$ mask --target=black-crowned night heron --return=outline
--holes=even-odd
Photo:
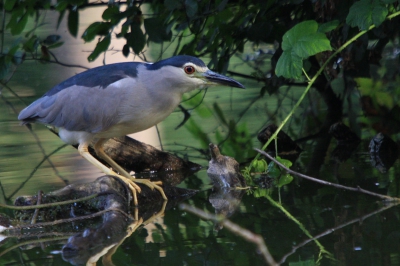
[[[195,57],[187,56],[176,56],[152,64],[148,63],[133,62],[112,64],[94,68],[76,75],[54,87],[40,98],[21,111],[17,118],[25,123],[38,122],[51,125],[59,128],[59,137],[68,144],[79,144],[78,149],[81,155],[94,165],[101,169],[105,174],[117,176],[128,184],[133,194],[134,204],[137,205],[137,198],[136,191],[142,191],[135,183],[143,183],[152,189],[156,188],[162,195],[166,199],[163,189],[159,186],[162,182],[153,182],[147,179],[135,179],[109,157],[105,153],[102,147],[105,142],[110,138],[142,131],[155,125],[167,117],[180,103],[183,93],[197,89],[201,89],[214,85],[221,85],[244,88],[242,84],[232,79],[209,70],[202,60]],[[88,146],[94,140],[95,153],[110,165],[114,171],[105,166],[91,155],[88,151]]]

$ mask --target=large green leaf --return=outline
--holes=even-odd
[[[275,71],[277,75],[278,76],[282,76],[286,78],[300,78],[302,73],[302,68],[303,64],[302,59],[296,55],[291,53],[291,52],[284,51],[282,55],[280,57],[277,63]]]
[[[385,19],[388,13],[388,9],[381,1],[377,0],[362,0],[353,4],[350,8],[349,13],[346,19],[347,24],[353,27],[358,27],[362,30],[366,30],[372,25],[379,26]]]
[[[302,60],[318,53],[329,50],[332,50],[330,43],[325,34],[318,32],[318,22],[311,20],[309,21],[305,21],[298,24],[284,34],[282,42],[282,48],[283,52],[277,63],[276,70],[276,74],[279,76],[283,76],[286,78],[299,78],[302,73],[303,64]]]

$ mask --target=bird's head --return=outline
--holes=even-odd
[[[170,58],[157,62],[148,66],[148,70],[153,70],[154,75],[157,75],[156,79],[160,77],[166,86],[179,87],[187,91],[195,89],[202,89],[211,86],[227,86],[241,88],[245,88],[242,84],[233,79],[209,70],[203,61],[195,57],[189,56],[175,56]]]

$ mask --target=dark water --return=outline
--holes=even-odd
[[[290,265],[400,265],[400,218],[399,207],[390,205],[375,197],[323,186],[296,177],[293,183],[280,189],[281,202],[286,213],[272,204],[268,198],[245,193],[230,220],[242,227],[261,235],[276,261]],[[62,188],[66,185],[91,182],[102,174],[79,156],[73,147],[63,147],[46,160],[46,156],[60,148],[64,144],[42,125],[34,125],[32,131],[18,124],[17,114],[21,109],[60,81],[82,70],[81,68],[68,68],[54,64],[43,64],[36,61],[26,61],[15,73],[8,85],[21,99],[16,98],[7,88],[2,88],[0,102],[0,161],[1,201],[11,204],[20,195],[35,195],[40,189],[46,193]],[[147,225],[142,225],[123,241],[113,256],[113,263],[118,265],[261,265],[265,262],[253,244],[225,228],[216,231],[216,224],[173,206],[165,212],[164,216],[149,221]],[[251,144],[241,149],[223,146],[222,152],[233,156],[242,162],[254,155],[253,147],[261,147],[254,136],[267,123],[280,121],[290,110],[301,93],[301,88],[281,88],[281,93],[252,102],[259,94],[261,84],[251,80],[237,78],[246,86],[246,90],[223,88],[209,89],[202,104],[194,110],[188,123],[176,131],[175,127],[183,120],[183,114],[178,110],[159,125],[162,148],[179,156],[185,157],[206,167],[208,163],[207,145],[190,130],[196,124],[214,143],[226,136],[229,130],[215,113],[214,104],[218,103],[227,121],[232,120],[237,122],[237,127],[251,137]],[[368,148],[369,141],[375,132],[363,132],[363,140],[348,160],[339,163],[332,155],[337,142],[329,138],[315,139],[300,144],[304,151],[292,168],[329,181],[354,187],[359,185],[363,188],[379,193],[395,196],[399,194],[398,172],[400,167],[397,162],[384,174],[372,166]],[[32,231],[16,236],[5,238],[0,244],[0,265],[69,265],[60,252],[68,238],[90,227],[96,229],[102,225],[95,218],[92,223],[72,223],[69,231],[57,232],[51,229]],[[210,181],[205,170],[188,177],[179,187],[201,190],[185,203],[211,213],[216,213],[209,199],[214,197]],[[66,34],[64,47],[55,52],[61,61],[93,67],[87,63],[86,58],[92,46],[84,46],[80,40],[71,39]],[[303,105],[285,129],[294,138],[301,138],[297,135],[306,125],[307,110],[311,107],[320,112],[324,113],[324,105],[319,109],[310,104],[311,98]],[[241,72],[248,67],[242,56],[232,58],[230,70]],[[269,197],[278,202],[278,190],[274,189]],[[116,55],[109,53],[107,62],[119,61]],[[187,108],[197,105],[196,101],[182,103]],[[42,28],[39,33],[45,35],[53,28]],[[13,211],[2,209],[5,214],[13,217]],[[318,150],[324,140],[327,148]],[[318,238],[309,242],[310,236]],[[83,20],[83,28],[89,23]],[[247,52],[252,55],[250,47]]]

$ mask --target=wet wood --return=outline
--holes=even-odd
[[[135,208],[129,200],[130,196],[130,192],[125,183],[113,176],[103,176],[90,183],[69,185],[61,189],[42,195],[41,200],[42,204],[58,202],[86,197],[95,194],[100,194],[96,198],[75,204],[59,205],[55,207],[40,209],[37,220],[40,222],[47,222],[62,219],[66,219],[98,212],[111,208],[119,210],[126,213],[133,213]],[[164,202],[159,192],[141,184],[137,184],[141,187],[142,192],[138,193],[139,209],[142,215],[146,212],[154,213],[154,209],[159,209]],[[197,190],[192,190],[166,186],[164,191],[168,198],[167,208],[173,206],[178,202],[189,198],[196,194]],[[22,196],[17,198],[14,205],[19,206],[27,206],[36,205],[38,201],[38,195],[31,196]],[[25,210],[21,211],[17,211],[15,215],[20,223],[30,223],[34,210]]]
[[[113,160],[126,169],[130,171],[140,172],[147,171],[175,171],[179,170],[190,171],[199,170],[201,166],[192,162],[184,160],[170,153],[159,150],[150,145],[140,142],[129,137],[125,136],[126,137],[113,138],[106,142],[104,146],[105,151]]]

